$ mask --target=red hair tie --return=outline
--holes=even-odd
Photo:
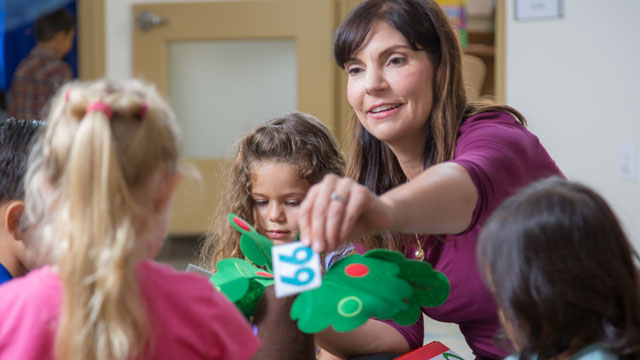
[[[148,106],[146,102],[147,101],[143,101],[140,108],[136,114],[136,118],[138,119],[142,119],[146,114],[148,110]]]
[[[94,101],[87,106],[85,111],[88,113],[94,111],[99,111],[104,113],[107,117],[107,118],[111,119],[113,112],[111,108],[105,103],[101,101]]]
[[[65,91],[64,98],[65,102],[68,102],[70,94],[71,88],[69,88]]]

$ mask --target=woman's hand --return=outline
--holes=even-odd
[[[348,240],[388,229],[393,222],[393,210],[391,204],[383,200],[352,179],[330,174],[310,189],[299,209],[299,226],[301,234],[301,240],[318,252],[333,251]]]

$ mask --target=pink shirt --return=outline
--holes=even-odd
[[[259,341],[253,334],[247,322],[237,309],[205,279],[197,275],[178,272],[167,266],[144,260],[139,265],[140,290],[147,305],[154,349],[143,359],[249,359],[259,347]],[[53,351],[61,298],[61,283],[56,273],[50,267],[43,267],[0,287],[0,359],[53,359]]]

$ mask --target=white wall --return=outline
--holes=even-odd
[[[569,178],[592,186],[608,200],[622,221],[636,249],[640,250],[640,180],[622,181],[620,174],[620,148],[622,144],[634,144],[637,150],[635,166],[640,168],[640,115],[638,111],[640,100],[640,6],[639,0],[564,0],[564,18],[555,20],[519,21],[514,20],[513,0],[507,0],[506,102],[522,111],[529,121],[529,128],[540,137],[541,141]]]

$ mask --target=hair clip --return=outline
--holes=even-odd
[[[136,114],[137,115],[135,115],[137,119],[142,119],[146,114],[148,110],[148,105],[146,101],[143,101],[140,108]]]
[[[104,113],[107,117],[107,118],[111,119],[113,112],[109,105],[101,101],[94,101],[87,106],[85,112],[88,113],[94,111],[99,111]]]

